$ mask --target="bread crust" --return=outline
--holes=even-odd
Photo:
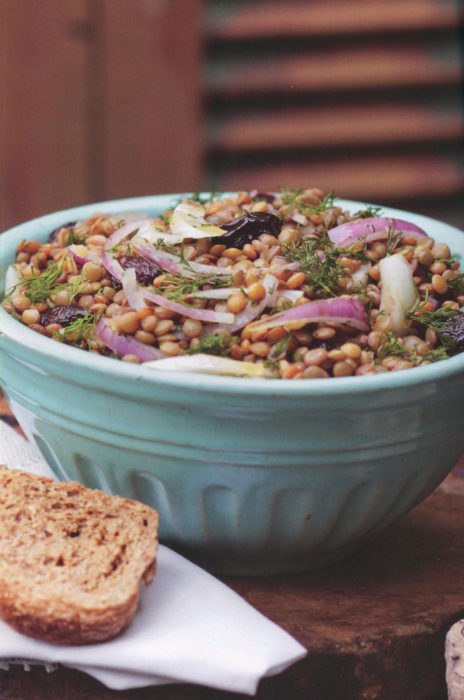
[[[13,628],[26,635],[52,643],[77,645],[104,641],[117,635],[131,622],[137,608],[142,581],[150,585],[155,574],[157,549],[158,515],[155,510],[137,501],[108,495],[73,482],[56,483],[49,479],[26,473],[0,470],[0,617]]]

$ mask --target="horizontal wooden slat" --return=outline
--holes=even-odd
[[[425,87],[438,86],[446,83],[460,85],[460,66],[458,58],[452,51],[443,55],[422,46],[400,45],[377,46],[348,49],[330,49],[326,51],[302,53],[290,56],[284,55],[248,61],[244,58],[236,62],[217,64],[209,77],[208,88],[211,95],[230,98],[234,96],[281,92],[295,93],[299,91],[326,91],[420,86]]]
[[[338,108],[326,107],[314,107],[290,110],[274,109],[251,115],[241,114],[226,119],[224,123],[210,131],[210,150],[219,152],[254,151],[291,148],[338,147],[358,145],[403,144],[431,141],[441,142],[452,140],[459,142],[463,135],[463,122],[458,110],[446,110],[418,105],[387,104],[342,105]]]
[[[84,203],[89,196],[87,171],[90,165],[90,156],[87,146],[87,126],[88,108],[87,95],[88,7],[85,0],[69,0],[65,3],[34,3],[24,0],[0,0],[0,95],[1,105],[0,128],[0,230],[53,210]]]
[[[223,12],[215,1],[216,9],[212,8],[207,26],[207,37],[217,41],[224,41],[287,36],[313,36],[394,31],[450,28],[456,25],[457,5],[451,0],[349,0],[289,0],[270,0],[269,2],[223,3]]]
[[[164,192],[172,192],[198,189],[200,184],[202,152],[201,129],[201,48],[198,27],[202,0],[178,0],[171,2],[148,0],[137,2],[102,0],[104,10],[101,30],[103,37],[104,62],[107,67],[104,85],[99,86],[105,97],[105,120],[101,147],[105,169],[104,196],[110,198]]]
[[[434,196],[460,196],[464,190],[464,165],[456,160],[444,156],[428,155],[405,155],[400,156],[356,157],[293,163],[289,161],[274,163],[268,159],[260,165],[232,169],[214,180],[223,190],[247,189],[256,188],[264,190],[274,190],[281,184],[291,187],[319,187],[326,191],[334,190],[338,196],[374,202],[378,202]]]

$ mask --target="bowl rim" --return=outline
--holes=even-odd
[[[87,367],[107,376],[124,378],[138,383],[142,380],[153,385],[176,388],[201,390],[213,393],[221,393],[269,395],[321,396],[393,390],[425,383],[436,382],[464,372],[464,352],[445,360],[438,361],[427,366],[371,375],[317,379],[300,379],[296,381],[289,379],[243,378],[203,374],[184,371],[169,372],[161,371],[86,352],[68,345],[55,343],[52,347],[50,339],[35,332],[11,316],[0,306],[1,329],[0,334],[1,346],[6,338],[44,357],[66,363],[73,369]],[[192,193],[177,193],[125,198],[98,202],[53,212],[22,223],[0,234],[0,263],[6,249],[2,243],[13,242],[32,236],[48,235],[54,228],[69,221],[91,216],[94,212],[111,214],[140,208],[165,209],[181,198],[192,196]],[[407,218],[426,230],[434,226],[447,241],[464,243],[464,232],[453,226],[427,216],[400,209],[378,205],[383,215],[388,217]],[[374,205],[365,202],[345,199],[336,197],[334,201],[341,207],[355,211]],[[220,196],[227,196],[235,193],[225,192]],[[203,191],[202,196],[210,194]]]

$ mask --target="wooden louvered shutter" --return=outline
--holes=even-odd
[[[206,3],[206,90],[208,171],[209,183],[225,189],[247,188],[274,189],[280,184],[291,186],[317,186],[343,197],[412,209],[464,226],[464,171],[461,72],[458,35],[460,23],[458,0],[247,0],[211,0]]]

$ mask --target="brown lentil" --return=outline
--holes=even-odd
[[[126,354],[121,358],[122,360],[123,361],[132,363],[137,364],[141,363],[140,362],[139,358],[136,355],[132,354]]]
[[[348,362],[344,361],[337,361],[333,366],[332,370],[334,378],[335,377],[351,376],[353,373],[353,368]]]
[[[38,324],[40,319],[40,312],[36,309],[29,308],[24,310],[21,315],[21,319],[26,325],[30,326],[34,324]]]
[[[318,366],[315,365],[308,367],[304,370],[303,375],[304,377],[309,379],[324,378],[328,378],[329,376],[328,372]]]
[[[334,337],[336,333],[335,329],[327,326],[322,326],[313,331],[313,338],[323,341],[328,340]]]
[[[151,345],[155,342],[156,338],[157,337],[153,334],[149,332],[142,329],[138,329],[135,334],[135,338],[140,342],[144,343],[145,344]]]
[[[174,326],[174,320],[165,318],[167,319],[162,319],[158,321],[154,329],[157,336],[162,336],[169,332]]]
[[[28,297],[23,294],[14,294],[11,298],[11,302],[16,311],[21,312],[27,309],[32,305]]]
[[[315,348],[309,350],[305,353],[303,357],[303,361],[305,365],[322,365],[328,356],[328,352],[323,348]]]
[[[137,312],[133,311],[129,311],[131,312],[124,313],[117,317],[116,320],[117,329],[119,333],[128,334],[135,334],[139,329],[139,318]]]
[[[260,301],[264,299],[266,295],[266,291],[265,288],[261,282],[255,282],[247,287],[247,294],[249,298],[253,301]]]
[[[255,342],[250,345],[250,351],[255,355],[259,357],[266,357],[269,353],[272,347],[268,343],[264,342]]]
[[[194,319],[186,319],[182,326],[182,330],[185,336],[189,338],[197,338],[201,334],[203,327],[202,323],[198,320]]]
[[[240,313],[245,308],[247,304],[247,300],[245,296],[242,291],[237,291],[230,295],[227,301],[227,306],[229,311],[234,314]]]
[[[443,243],[438,243],[432,247],[431,251],[435,259],[448,259],[451,257],[451,253],[450,249],[448,245]]]
[[[345,356],[356,360],[360,359],[362,351],[359,345],[352,343],[345,343],[339,348],[344,354]]]
[[[447,281],[439,274],[433,274],[431,282],[434,290],[439,294],[445,294],[448,288]]]
[[[180,354],[180,348],[177,342],[168,341],[164,340],[166,341],[161,342],[159,347],[162,353],[168,356],[176,356]]]
[[[293,290],[298,288],[305,282],[306,278],[306,274],[303,272],[297,272],[292,275],[286,282],[288,288]]]

